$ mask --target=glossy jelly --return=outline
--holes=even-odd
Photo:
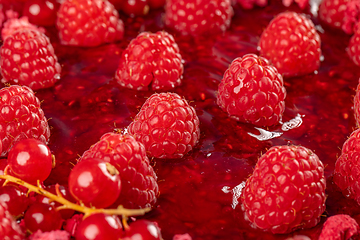
[[[321,25],[309,6],[304,12],[310,15],[321,35],[323,57],[320,68],[315,74],[310,74],[302,77],[284,78],[285,85],[287,92],[285,113],[281,124],[267,129],[259,128],[230,119],[216,104],[216,94],[218,85],[224,72],[233,59],[248,53],[258,53],[257,43],[263,30],[275,15],[285,10],[303,11],[294,4],[287,8],[281,5],[281,1],[272,1],[268,7],[245,10],[235,6],[231,27],[222,35],[211,38],[199,38],[183,37],[169,30],[175,37],[185,62],[183,84],[173,90],[188,100],[195,109],[199,117],[201,131],[200,140],[193,150],[182,159],[172,160],[152,159],[152,163],[157,174],[160,191],[160,196],[153,210],[143,217],[157,222],[165,240],[172,239],[174,235],[187,233],[194,239],[285,239],[298,233],[317,240],[326,217],[339,213],[348,213],[360,222],[360,208],[354,201],[346,199],[331,181],[336,159],[340,155],[342,144],[356,127],[353,112],[353,98],[360,75],[360,68],[351,61],[345,51],[350,37],[339,30],[334,30]],[[121,54],[132,38],[142,31],[154,32],[164,29],[162,18],[163,10],[156,10],[141,18],[128,18],[122,15],[125,25],[125,39],[120,42],[92,48],[79,48],[60,45],[55,28],[50,27],[46,29],[62,67],[61,80],[52,88],[36,91],[36,95],[42,102],[42,107],[51,127],[50,147],[56,157],[57,165],[46,183],[66,183],[70,168],[79,156],[100,138],[104,133],[126,128],[135,116],[147,97],[151,95],[152,91],[140,92],[120,87],[114,78]],[[274,235],[252,228],[239,209],[239,195],[246,179],[251,174],[259,156],[272,146],[284,144],[304,145],[314,151],[324,163],[327,182],[327,196],[326,207],[321,223],[314,228],[295,232],[287,235]]]

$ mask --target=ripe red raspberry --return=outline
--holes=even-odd
[[[20,240],[25,239],[24,233],[22,232],[20,227],[17,222],[13,219],[12,215],[8,212],[7,207],[7,206],[4,202],[0,201],[0,239],[4,239],[4,240],[8,239],[15,240]]]
[[[334,28],[341,29],[342,25],[343,25],[346,7],[346,4],[351,0],[340,0],[336,1],[332,0],[324,0],[320,3],[318,13],[319,19],[328,25]]]
[[[318,240],[329,240],[358,239],[359,236],[360,238],[359,231],[359,226],[355,219],[348,215],[343,214],[339,214],[330,217],[326,220],[323,226],[322,231],[320,235]]]
[[[277,68],[280,73],[287,77],[307,74],[312,73],[318,69],[320,64],[321,49],[320,46],[320,37],[316,30],[312,21],[305,16],[305,15],[293,12],[283,12],[276,16],[269,24],[263,32],[259,41],[260,53],[266,58],[271,61],[273,65]]]
[[[350,58],[356,65],[360,66],[360,29],[355,32],[355,33],[351,38],[349,42],[348,47],[346,50]]]
[[[217,99],[217,104],[232,117],[240,121],[250,123],[259,126],[270,126],[276,124],[280,121],[285,108],[285,102],[286,92],[282,77],[274,66],[270,65],[266,59],[253,54],[248,54],[240,58],[236,58],[231,64],[224,74],[224,77],[219,85]]]
[[[160,31],[156,33],[142,32],[136,38],[132,40],[128,46],[123,52],[116,74],[116,78],[118,83],[123,86],[131,89],[142,90],[148,90],[150,85],[152,90],[168,90],[180,85],[182,77],[183,69],[182,58],[180,54],[179,48],[174,39],[173,36],[164,31]]]
[[[48,123],[43,111],[40,106],[40,101],[31,89],[25,86],[20,86],[14,85],[0,89],[0,142],[2,142],[2,149],[1,156],[5,156],[9,150],[14,144],[22,139],[30,138],[34,138],[46,143],[49,141],[50,133]]]
[[[360,127],[360,80],[359,78],[359,82],[357,86],[356,93],[354,97],[354,111],[355,119],[358,127],[359,125]]]
[[[351,133],[350,137],[346,140],[342,147],[342,152],[340,156],[337,160],[335,164],[334,176],[333,179],[335,183],[342,191],[344,195],[356,200],[359,205],[360,203],[360,165],[358,160],[360,157],[360,128]]]
[[[325,196],[326,181],[324,175],[324,168],[323,164],[315,154],[310,150],[301,146],[273,146],[265,154],[260,157],[256,165],[253,173],[247,180],[241,196],[242,207],[245,212],[246,218],[257,227],[274,234],[283,233],[289,233],[298,229],[302,229],[314,227],[320,220],[320,216],[324,212],[326,195]]]
[[[70,239],[70,235],[67,231],[63,230],[55,230],[48,232],[42,232],[41,230],[37,230],[37,231],[33,233],[30,235],[28,240],[68,240]]]
[[[33,30],[24,30],[16,32],[5,39],[0,51],[1,60],[0,61],[1,73],[4,78],[0,81],[3,83],[18,84],[27,86],[34,90],[44,88],[51,87],[54,83],[60,79],[61,66],[59,64],[53,48],[48,37],[44,34]]]
[[[204,35],[212,33],[224,32],[229,26],[233,15],[233,11],[230,0],[215,0],[211,1],[207,0],[168,0],[165,5],[165,24],[170,27],[178,31],[184,35]]]
[[[159,191],[157,181],[157,177],[152,167],[146,154],[144,146],[127,133],[126,135],[111,133],[107,133],[102,136],[98,142],[91,146],[89,150],[85,151],[79,161],[91,158],[98,158],[110,163],[112,165],[118,170],[121,180],[121,192],[116,204],[120,204],[127,208],[141,208],[150,207],[155,204]]]
[[[344,32],[348,34],[352,34],[358,30],[359,29],[360,17],[360,1],[358,0],[350,0],[346,5],[343,22],[342,28]]]
[[[127,131],[139,141],[144,144],[146,150],[149,157],[164,158],[168,159],[181,158],[193,148],[198,141],[200,135],[199,120],[193,107],[188,104],[186,100],[181,98],[177,93],[156,93],[149,97],[145,102],[131,124],[130,124]]]
[[[1,35],[2,39],[5,39],[12,34],[17,31],[22,30],[28,29],[41,32],[41,33],[45,33],[45,29],[41,27],[38,27],[32,24],[28,21],[28,17],[24,16],[20,18],[11,18],[6,21],[1,31]]]
[[[122,21],[119,17],[118,13],[112,4],[106,0],[65,0],[61,5],[58,12],[56,25],[59,32],[59,37],[63,45],[73,45],[87,47],[97,46],[106,43],[114,42],[122,39],[124,32],[124,26]]]

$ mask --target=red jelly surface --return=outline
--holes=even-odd
[[[153,159],[152,163],[158,176],[160,195],[156,205],[144,218],[158,222],[165,240],[172,239],[174,235],[188,233],[195,239],[285,239],[298,233],[317,240],[326,217],[340,213],[351,214],[360,224],[360,208],[354,201],[346,199],[331,181],[336,159],[340,154],[343,143],[356,126],[353,113],[353,98],[360,74],[360,68],[351,61],[345,52],[350,36],[320,25],[316,16],[312,16],[309,7],[306,11],[319,28],[322,42],[323,59],[318,73],[305,76],[284,79],[287,92],[286,105],[283,121],[298,120],[292,129],[285,131],[281,129],[281,124],[265,130],[278,133],[278,136],[269,140],[259,140],[253,136],[261,133],[252,125],[241,123],[229,118],[216,104],[216,91],[223,74],[233,59],[248,53],[258,53],[257,44],[262,31],[276,14],[286,10],[302,11],[296,5],[286,8],[281,5],[281,1],[271,1],[271,6],[246,11],[236,6],[230,29],[223,35],[212,38],[195,39],[181,36],[169,30],[175,37],[185,61],[184,77],[182,85],[173,91],[186,98],[196,110],[200,120],[201,135],[199,143],[195,147],[186,157],[176,160],[165,160]],[[114,78],[121,54],[132,38],[142,31],[154,32],[164,29],[162,18],[162,10],[157,10],[142,18],[130,18],[122,17],[125,23],[125,39],[120,42],[93,48],[81,48],[62,46],[59,42],[55,28],[47,28],[47,35],[51,37],[55,50],[63,69],[61,79],[54,87],[35,92],[42,102],[42,107],[51,127],[50,147],[56,157],[57,165],[46,183],[66,183],[71,164],[106,132],[126,128],[132,120],[144,102],[153,92],[140,92],[124,88],[117,84]],[[321,223],[314,228],[300,231],[287,235],[272,235],[253,228],[244,218],[237,201],[239,190],[246,179],[252,172],[259,156],[272,146],[285,144],[303,145],[314,151],[324,163],[327,182],[327,192],[326,211],[323,216]]]

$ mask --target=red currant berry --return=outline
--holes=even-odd
[[[124,237],[121,239],[126,240],[162,240],[162,237],[160,229],[157,223],[146,220],[139,219],[141,220],[135,220],[137,221],[131,223],[128,229],[126,229]]]
[[[36,139],[24,139],[18,142],[10,149],[8,157],[8,163],[12,173],[26,182],[35,183],[39,180],[41,182],[45,180],[50,174],[52,167],[52,158],[50,150],[48,146],[42,142]]]
[[[40,203],[36,202],[31,205],[25,213],[24,218],[25,227],[30,231],[32,232],[36,232],[37,230],[41,230],[43,232],[49,231],[56,230],[60,229],[63,221],[60,214],[57,210],[54,209],[54,207],[48,204]]]
[[[55,25],[57,14],[57,10],[59,9],[60,5],[56,0],[29,0],[25,2],[23,10],[23,15],[28,17],[29,21],[30,22],[37,25],[44,26],[51,26]]]
[[[101,213],[97,213],[92,215],[91,215],[83,220],[78,226],[75,235],[76,240],[104,240],[102,239],[111,240],[119,240],[122,233],[122,229],[121,224],[118,218]]]
[[[29,204],[29,200],[26,195],[26,192],[22,191],[18,186],[12,185],[7,185],[0,188],[0,201],[4,202],[8,205],[8,210],[13,216],[17,216],[23,213],[27,208]]]
[[[37,201],[42,203],[49,204],[56,208],[57,207],[61,206],[61,204],[55,201],[50,201],[50,199],[42,195],[36,195],[36,197],[35,197]],[[75,200],[70,193],[67,187],[62,186],[58,185],[59,191],[64,198],[71,202],[75,202]],[[58,211],[61,215],[62,219],[66,220],[72,217],[75,211],[71,209],[62,209]],[[57,195],[56,189],[56,185],[49,185],[51,186],[46,186],[44,189],[56,195]]]
[[[113,204],[118,197],[120,193],[121,187],[121,181],[119,175],[119,173],[114,166],[102,160],[93,158],[89,158],[76,164],[70,173],[68,183],[70,192],[74,198],[88,206],[92,206],[98,208],[105,208]]]

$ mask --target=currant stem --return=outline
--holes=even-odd
[[[151,210],[151,208],[137,209],[127,209],[120,205],[115,209],[104,209],[90,208],[83,205],[76,204],[69,201],[62,196],[58,188],[58,183],[56,186],[56,195],[45,190],[41,186],[39,182],[37,187],[24,181],[18,178],[8,175],[0,175],[0,179],[4,179],[6,184],[6,182],[12,182],[18,184],[27,188],[30,192],[34,192],[46,197],[63,205],[59,207],[58,206],[57,210],[64,209],[71,209],[80,212],[84,213],[84,217],[88,216],[95,213],[102,213],[110,215],[120,215],[125,218],[129,216],[136,216],[143,215]]]

